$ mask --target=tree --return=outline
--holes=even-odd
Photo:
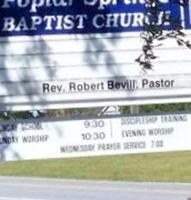
[[[141,33],[141,38],[143,39],[144,43],[144,44],[142,48],[142,53],[135,61],[139,63],[143,70],[147,70],[152,69],[153,66],[152,61],[158,57],[154,54],[154,50],[157,46],[154,45],[154,41],[157,40],[157,41],[161,41],[165,40],[169,38],[174,38],[179,46],[184,46],[190,49],[191,49],[191,42],[185,39],[186,34],[183,31],[181,20],[172,15],[172,13],[168,13],[164,12],[161,22],[159,22],[160,20],[159,21],[160,14],[162,10],[162,3],[158,0],[146,0],[145,7],[146,5],[146,10],[144,22],[144,26],[145,32]],[[171,4],[177,4],[184,8],[189,6],[188,5],[188,0],[169,0],[170,5]],[[170,25],[170,29],[168,31],[164,31],[164,25],[167,21]],[[158,45],[159,46],[162,44]]]

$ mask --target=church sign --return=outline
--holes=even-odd
[[[0,0],[0,111],[68,108],[117,105],[149,104],[154,103],[187,102],[191,100],[191,72],[190,63],[191,61],[190,50],[183,47],[179,47],[175,40],[171,39],[160,42],[156,45],[155,53],[158,57],[153,62],[153,69],[146,72],[135,61],[142,52],[142,48],[143,44],[140,38],[140,33],[145,30],[144,24],[146,9],[145,0]],[[165,15],[170,13],[178,21],[184,18],[185,28],[189,28],[190,19],[189,12],[185,10],[177,3],[170,3],[166,0],[161,0],[161,11],[158,16],[159,24]],[[170,28],[170,24],[166,22],[163,27],[165,31]]]

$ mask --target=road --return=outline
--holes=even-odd
[[[182,184],[174,183],[170,184],[162,183],[138,183],[120,182],[98,181],[87,181],[65,180],[46,179],[24,178],[20,178],[0,177],[0,200],[188,200],[191,196],[191,184]]]

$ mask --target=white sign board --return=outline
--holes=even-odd
[[[135,61],[142,53],[142,42],[140,38],[140,31],[144,31],[144,25],[145,1],[109,1],[67,1],[64,3],[56,3],[56,1],[30,1],[2,0],[0,3],[0,111],[6,111],[66,108],[99,106],[145,104],[158,103],[183,102],[187,102],[191,101],[191,69],[190,65],[191,61],[190,50],[183,47],[179,47],[174,39],[169,39],[161,43],[156,44],[155,55],[159,57],[153,61],[153,69],[145,73]],[[180,8],[179,4],[173,3],[169,6],[169,1],[161,1],[163,11],[171,12],[174,15],[185,19],[189,18],[186,11]],[[188,36],[187,40],[191,40],[189,30],[187,30]],[[185,20],[185,27],[189,29],[189,25]],[[159,14],[162,18],[163,13]],[[166,23],[168,29],[169,24]]]
[[[1,123],[0,128],[0,161],[6,161],[32,159],[62,158],[69,157],[94,156],[124,154],[141,153],[174,151],[191,150],[191,136],[190,132],[191,126],[191,114],[179,113],[174,114],[154,115],[135,116],[101,117],[88,119],[74,120],[63,120],[52,121],[51,119],[46,121],[40,120],[33,121],[9,122]]]
[[[42,37],[41,39],[31,38],[11,38],[6,42],[1,39],[0,46],[0,63],[0,110],[25,110],[67,108],[118,105],[126,105],[179,102],[191,102],[191,61],[190,50],[183,47],[177,47],[175,40],[167,40],[164,45],[156,49],[156,55],[160,57],[153,62],[153,69],[149,70],[145,73],[135,60],[141,54],[141,44],[139,34],[130,34],[119,34],[89,37],[85,36],[67,37]]]

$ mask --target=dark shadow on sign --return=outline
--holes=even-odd
[[[16,135],[14,134],[17,129],[17,124],[10,122],[3,122],[5,123],[0,123],[0,161],[6,161],[7,159],[12,160],[10,159],[17,160],[21,159],[20,155],[15,151],[13,146],[10,145],[13,144],[17,144],[19,139],[18,135]]]

